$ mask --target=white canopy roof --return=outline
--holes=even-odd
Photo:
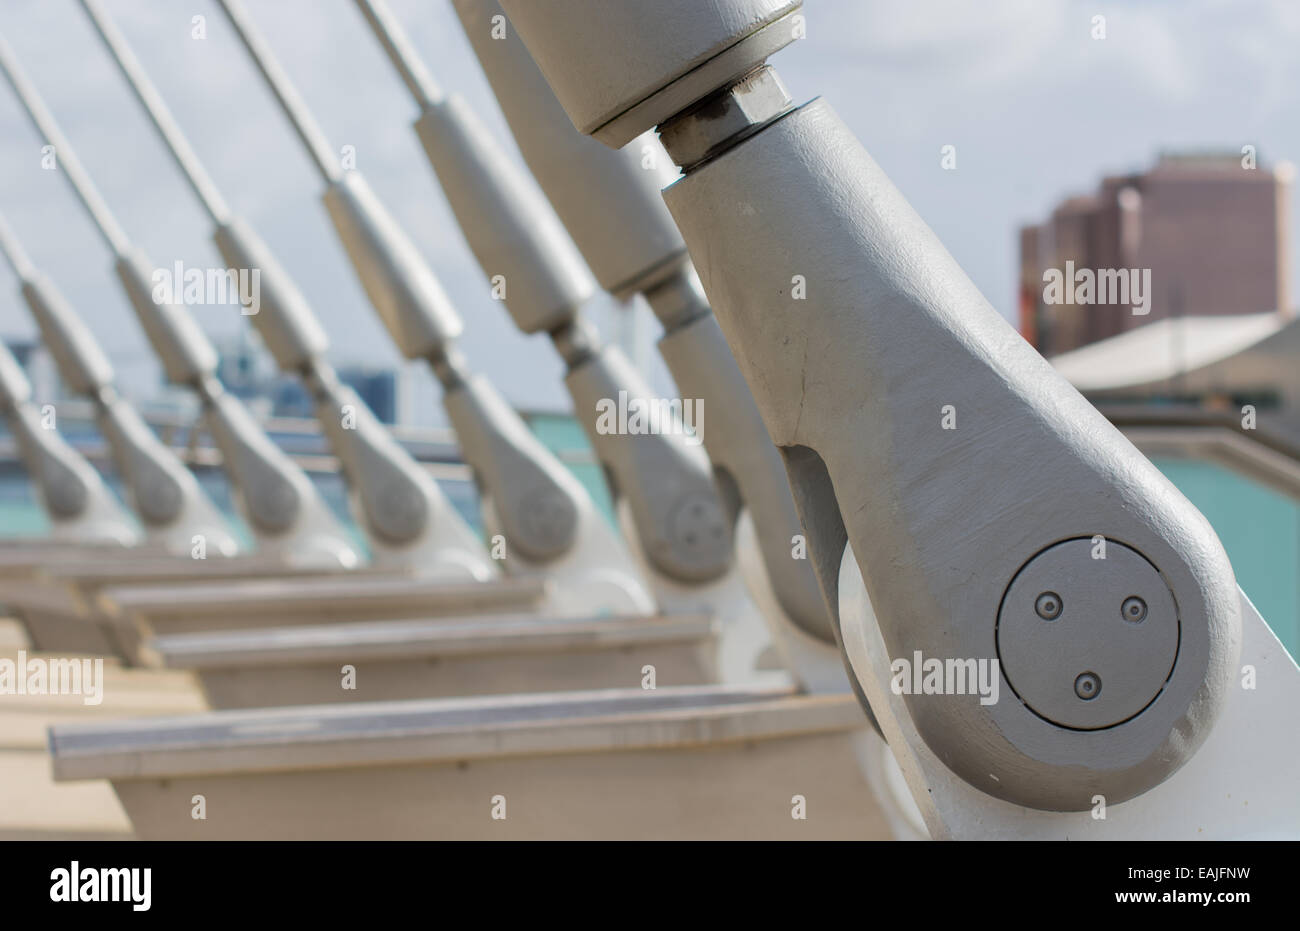
[[[1163,319],[1051,358],[1051,364],[1081,391],[1106,391],[1157,383],[1207,367],[1236,355],[1297,323],[1296,319],[1274,312],[1245,315],[1199,316]]]

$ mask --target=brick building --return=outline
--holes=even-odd
[[[1020,229],[1019,314],[1021,333],[1045,355],[1054,355],[1168,317],[1258,313],[1266,311],[1292,312],[1289,249],[1291,165],[1245,167],[1243,154],[1220,155],[1164,155],[1145,173],[1105,177],[1094,194],[1070,198],[1061,203],[1044,223]],[[1150,294],[1144,294],[1141,307],[1129,302],[1062,303],[1044,284],[1049,269],[1096,275],[1111,269],[1150,270]]]

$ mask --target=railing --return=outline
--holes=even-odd
[[[395,439],[438,478],[449,480],[470,480],[470,471],[463,463],[454,432],[450,428],[395,424],[388,427]],[[142,408],[141,416],[188,465],[215,469],[221,465],[221,455],[202,425],[192,414]],[[263,429],[276,440],[295,463],[308,472],[326,473],[338,471],[338,460],[328,452],[326,441],[316,421],[310,418],[270,417],[259,420]],[[75,447],[97,465],[109,465],[109,450],[98,434],[94,419],[94,404],[82,398],[57,401],[60,430]],[[593,466],[596,460],[588,447],[554,449],[559,460],[570,466]],[[13,439],[5,434],[0,436],[0,463],[16,460],[17,452]],[[524,411],[523,416],[527,420],[536,415]]]
[[[1211,412],[1191,412],[1163,413],[1147,409],[1114,415],[1109,411],[1104,412],[1142,452],[1150,457],[1177,456],[1214,462],[1293,499],[1300,500],[1300,451],[1287,440],[1265,430],[1242,429],[1239,417]]]

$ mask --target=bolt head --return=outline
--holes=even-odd
[[[1088,701],[1097,697],[1101,691],[1101,679],[1093,672],[1084,672],[1077,677],[1074,684],[1075,693],[1081,700]]]
[[[1124,619],[1133,623],[1140,623],[1146,618],[1148,609],[1146,603],[1142,598],[1135,596],[1130,596],[1124,600],[1121,606],[1121,615]]]
[[[1039,595],[1035,602],[1036,613],[1045,620],[1054,620],[1059,617],[1063,609],[1062,600],[1058,594],[1049,591]]]

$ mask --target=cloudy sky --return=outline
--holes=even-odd
[[[1288,0],[806,0],[809,36],[773,59],[795,99],[828,98],[996,307],[1010,317],[1014,308],[1017,226],[1040,217],[1065,194],[1090,191],[1102,173],[1142,169],[1162,150],[1257,148],[1264,163],[1300,158],[1300,3]],[[333,340],[333,362],[395,365],[400,361],[348,266],[319,201],[319,179],[213,0],[104,0],[228,200],[267,239],[309,298]],[[512,402],[532,408],[566,408],[559,364],[547,340],[518,335],[500,305],[491,302],[411,128],[414,105],[350,0],[247,0],[251,13],[336,148],[355,146],[358,166],[428,257],[467,322],[463,346],[473,366],[491,377]],[[2,0],[0,27],[128,232],[156,263],[208,267],[219,262],[206,219],[74,0]],[[68,295],[115,361],[129,393],[144,398],[154,393],[160,372],[112,273],[111,259],[60,174],[40,169],[41,142],[6,86],[0,84],[0,206],[36,262]],[[389,0],[437,79],[467,98],[515,154],[490,92],[446,0]],[[34,332],[7,267],[0,264],[0,334],[19,337]],[[411,379],[417,422],[441,422],[435,386],[418,368]],[[233,308],[203,308],[195,312],[213,337],[229,337],[246,324]],[[626,322],[626,314],[600,300],[592,311],[608,336]],[[956,146],[957,171],[941,169],[941,149]],[[191,38],[193,17],[206,16],[206,39]],[[671,392],[661,364],[651,374],[663,393]],[[1091,37],[1097,15],[1105,16],[1105,39]],[[641,308],[647,333],[658,330]]]

